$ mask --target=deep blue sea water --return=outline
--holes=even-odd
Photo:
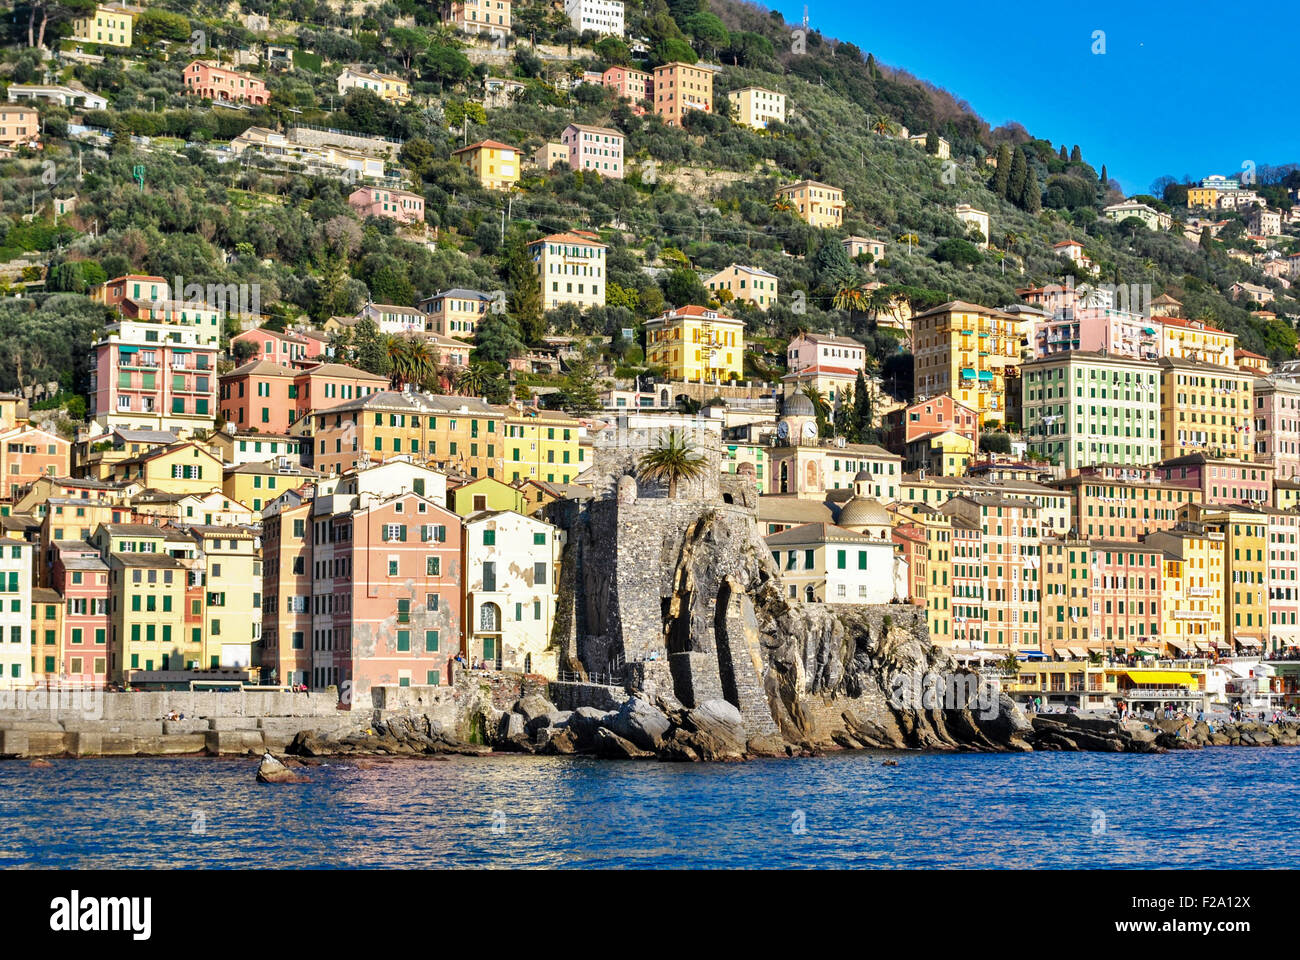
[[[1300,748],[1223,748],[1153,756],[1056,753],[1001,755],[894,754],[899,766],[887,768],[873,752],[719,765],[504,756],[431,762],[405,759],[362,770],[341,762],[307,770],[311,783],[272,786],[255,783],[253,760],[141,758],[57,760],[45,770],[17,760],[0,763],[0,867],[108,868],[611,867],[1209,868],[1294,866],[1293,838],[1300,836]]]

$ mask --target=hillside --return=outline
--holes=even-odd
[[[778,341],[798,329],[846,331],[863,340],[881,366],[911,373],[903,342],[872,322],[882,298],[866,298],[851,312],[840,294],[874,280],[918,310],[953,298],[1000,306],[1017,302],[1016,289],[1059,281],[1074,268],[1053,253],[1054,242],[1080,240],[1106,283],[1144,283],[1183,302],[1185,313],[1235,331],[1239,347],[1280,359],[1294,356],[1300,303],[1255,265],[1228,255],[1253,250],[1235,213],[1217,240],[1185,240],[1177,187],[1148,201],[1176,218],[1168,233],[1106,220],[1100,209],[1125,197],[1100,179],[1101,161],[1010,128],[992,130],[962,102],[853,46],[812,33],[799,53],[781,16],[734,0],[628,3],[628,36],[648,38],[648,56],[636,59],[622,40],[577,34],[541,0],[516,2],[515,35],[500,49],[459,36],[427,5],[408,0],[380,8],[273,0],[220,4],[163,0],[142,16],[133,48],[95,63],[40,59],[27,42],[27,5],[4,28],[0,83],[73,82],[108,99],[108,109],[79,111],[42,101],[46,147],[0,161],[0,264],[34,251],[47,280],[26,290],[23,273],[9,274],[0,306],[0,390],[58,380],[64,401],[86,390],[89,337],[107,317],[84,293],[102,279],[134,271],[203,284],[259,284],[261,306],[275,325],[354,314],[368,301],[409,306],[449,286],[508,291],[510,313],[479,334],[491,393],[505,390],[499,367],[507,356],[547,334],[594,334],[592,370],[643,372],[640,347],[615,338],[671,306],[708,299],[700,279],[735,262],[777,275],[782,301],[767,312],[737,307],[757,351],[750,371],[772,376],[784,361]],[[362,222],[348,204],[349,182],[274,168],[218,148],[250,126],[281,128],[300,122],[403,140],[390,171],[424,197],[428,238],[374,216]],[[725,107],[727,91],[757,84],[787,95],[788,120],[758,132],[716,114],[692,113],[681,130],[635,113],[607,87],[571,83],[583,70],[697,57],[716,64],[714,104]],[[627,137],[628,176],[621,181],[562,169],[528,171],[509,197],[481,188],[451,155],[458,146],[490,137],[532,152],[573,120],[616,128]],[[609,245],[607,307],[539,312],[522,284],[523,240],[575,228],[597,230]],[[246,109],[214,107],[184,94],[181,75],[195,29],[223,56],[247,55],[246,70],[266,80],[271,103]],[[820,231],[772,205],[776,186],[806,177],[844,188],[844,229]],[[334,79],[345,63],[360,63],[411,80],[412,102],[398,107],[362,90],[339,96]],[[963,202],[990,213],[990,248],[977,250],[953,209]],[[486,77],[512,77],[525,85],[515,103],[484,109],[479,102]],[[886,254],[873,264],[849,261],[838,240],[851,234],[883,240]],[[590,370],[553,380],[573,408],[589,402]],[[1261,306],[1229,300],[1228,287],[1242,281],[1270,287],[1275,301]],[[896,134],[901,127],[951,143],[951,162]],[[1285,210],[1290,181],[1280,173],[1260,186]],[[265,53],[278,45],[296,51],[289,67],[267,67]],[[55,221],[53,200],[74,194],[77,209]],[[57,20],[46,28],[55,47],[68,24]],[[1300,248],[1293,236],[1276,246],[1283,256]],[[542,58],[529,41],[562,52]],[[387,357],[363,361],[384,374]]]

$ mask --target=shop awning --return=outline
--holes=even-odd
[[[1195,679],[1191,674],[1182,672],[1129,670],[1124,672],[1135,684],[1146,684],[1166,687],[1171,686],[1187,686],[1195,684]]]
[[[1252,637],[1235,636],[1234,640],[1239,646],[1251,648],[1259,648],[1262,646],[1261,642],[1258,638]]]
[[[1166,645],[1180,652],[1186,652],[1189,648],[1185,641],[1170,639],[1165,640]]]
[[[1087,655],[1086,651],[1081,647],[1072,646],[1064,648],[1069,652],[1071,656],[1077,659],[1085,659]]]
[[[1198,641],[1193,642],[1196,650],[1202,652],[1207,652],[1211,650],[1212,646],[1208,641]]]
[[[1135,648],[1135,653],[1140,656],[1155,656],[1157,652],[1153,649],[1145,646],[1140,646]]]

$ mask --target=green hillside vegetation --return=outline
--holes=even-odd
[[[450,285],[508,292],[511,311],[482,331],[479,356],[502,361],[547,334],[595,335],[600,358],[626,376],[643,371],[641,349],[617,336],[672,306],[705,299],[701,280],[733,262],[763,268],[781,280],[781,302],[766,313],[738,305],[752,348],[747,371],[760,379],[782,375],[784,339],[800,329],[846,332],[863,340],[891,390],[911,389],[906,344],[873,322],[889,296],[904,297],[918,310],[955,298],[997,307],[1017,302],[1016,289],[1058,281],[1077,272],[1051,249],[1058,240],[1080,240],[1106,283],[1146,284],[1183,302],[1185,313],[1235,332],[1241,347],[1279,359],[1294,356],[1300,304],[1255,267],[1228,256],[1228,249],[1251,250],[1237,214],[1217,241],[1184,240],[1186,185],[1162,184],[1149,202],[1174,214],[1175,228],[1160,233],[1101,217],[1101,207],[1145,189],[1118,190],[1098,158],[1038,139],[1015,126],[992,130],[963,103],[858,49],[811,32],[802,53],[791,50],[791,24],[755,6],[724,0],[628,3],[628,35],[649,37],[650,59],[637,62],[623,40],[576,34],[543,0],[518,1],[509,53],[487,64],[469,61],[465,40],[437,20],[435,6],[406,0],[352,15],[327,2],[255,0],[241,6],[272,21],[264,38],[230,18],[228,5],[163,0],[142,16],[130,61],[65,67],[51,80],[79,83],[110,98],[109,110],[85,112],[83,123],[112,133],[108,146],[66,140],[71,113],[42,102],[48,149],[0,163],[0,262],[34,250],[49,258],[46,289],[0,303],[0,329],[5,337],[0,390],[56,378],[68,390],[85,390],[90,334],[105,316],[83,296],[92,283],[132,270],[200,283],[256,283],[273,324],[353,314],[367,301],[409,305]],[[255,125],[279,128],[299,122],[400,139],[399,165],[426,200],[426,222],[438,231],[436,249],[385,220],[359,221],[347,203],[348,183],[287,172],[206,150]],[[572,120],[615,127],[627,135],[628,176],[620,181],[568,170],[528,171],[511,198],[478,187],[451,155],[460,144],[490,137],[532,152]],[[572,228],[597,230],[609,245],[606,307],[584,312],[568,306],[541,316],[526,289],[524,240]],[[715,114],[691,114],[682,130],[633,111],[603,87],[554,82],[623,62],[649,67],[671,57],[716,63]],[[266,78],[272,103],[252,110],[214,108],[181,94],[193,29],[222,51],[281,43],[294,49],[291,69],[242,68]],[[843,188],[847,207],[842,231],[818,231],[772,203],[775,187],[807,177]],[[756,132],[728,120],[726,92],[751,84],[773,88],[787,95],[787,122]],[[350,61],[409,78],[416,100],[398,108],[365,91],[339,97],[334,77]],[[0,57],[0,84],[39,81],[44,68],[26,42],[27,6],[20,2]],[[475,102],[488,75],[516,77],[527,86],[518,102],[486,112]],[[875,264],[849,261],[838,241],[851,233],[884,240],[887,253]],[[993,226],[987,251],[953,213],[960,202],[988,212]],[[1233,303],[1225,292],[1238,280],[1268,286],[1275,297],[1269,304]],[[1280,206],[1294,171],[1260,171]],[[55,225],[50,200],[76,191],[78,209]],[[573,60],[543,59],[528,40],[571,50]],[[162,149],[133,142],[131,137],[175,137],[187,145]],[[899,126],[929,137],[925,146],[897,138]],[[951,162],[934,157],[940,135],[952,145]],[[881,294],[855,294],[869,280],[886,284]],[[143,191],[132,176],[137,164],[146,168]],[[57,164],[57,183],[48,183],[46,159]],[[56,39],[68,25],[57,19],[47,30]],[[1300,249],[1294,238],[1278,246],[1283,255]],[[1277,319],[1250,315],[1264,305]]]

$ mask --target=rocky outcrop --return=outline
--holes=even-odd
[[[1293,721],[1275,724],[1256,723],[1247,721],[1216,726],[1190,720],[1162,719],[1146,721],[1129,718],[1123,720],[1073,714],[1035,714],[1032,721],[1034,749],[1052,750],[1148,753],[1219,746],[1292,746],[1300,744],[1300,722]]]
[[[290,755],[306,757],[370,756],[402,756],[411,757],[455,754],[468,755],[482,755],[492,752],[490,747],[465,742],[456,738],[427,717],[417,717],[377,721],[370,727],[359,733],[335,736],[312,730],[298,732],[286,751]]]
[[[736,756],[772,752],[779,741],[785,753],[839,749],[1031,750],[1032,728],[1020,709],[973,673],[959,669],[930,642],[923,610],[911,605],[808,604],[788,597],[786,585],[758,529],[748,498],[723,491],[719,499],[614,498],[557,506],[551,518],[569,532],[556,638],[564,662],[578,673],[607,674],[623,664],[625,686],[634,699],[620,706],[618,725],[609,729],[643,749],[655,749],[675,759]],[[649,732],[635,726],[637,698],[646,704],[672,698],[688,712],[678,720],[671,708],[663,711],[671,727]],[[728,721],[689,714],[712,702],[729,706]],[[575,741],[584,748],[585,727],[595,718],[576,718]]]
[[[272,784],[306,782],[306,778],[292,771],[285,764],[270,753],[263,754],[256,773],[257,782]]]

